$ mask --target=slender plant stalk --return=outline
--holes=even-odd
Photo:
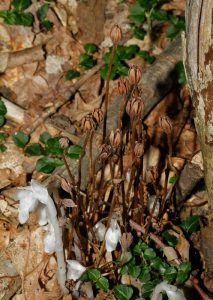
[[[64,153],[62,155],[63,162],[64,161],[65,166],[67,170],[67,172],[71,181],[71,182],[73,185],[74,187],[75,183],[75,179],[71,172],[69,165],[68,165],[66,157]]]
[[[115,45],[113,45],[113,46],[109,62],[107,76],[106,83],[105,100],[104,98],[105,108],[104,115],[103,132],[103,143],[104,143],[106,135],[107,117],[108,110],[109,94],[109,86],[111,71],[113,62],[114,54],[115,56],[115,51],[117,46]]]
[[[82,149],[79,160],[78,169],[78,185],[77,183],[78,190],[78,194],[80,194],[81,178],[81,171],[82,161],[85,151],[90,135],[90,132],[87,132],[86,136]]]

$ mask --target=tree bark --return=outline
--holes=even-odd
[[[201,250],[203,254],[205,262],[205,268],[204,281],[207,288],[213,292],[213,63],[213,55],[212,38],[213,26],[212,21],[213,0],[187,0],[186,9],[186,31],[185,54],[185,64],[187,76],[195,112],[195,116],[194,120],[200,144],[203,157],[205,182],[209,197],[209,207],[208,226],[201,229]]]

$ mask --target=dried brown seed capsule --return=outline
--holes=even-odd
[[[64,149],[68,147],[69,145],[69,139],[64,137],[63,137],[59,139],[59,143],[62,149],[63,148]]]
[[[114,45],[117,45],[122,38],[122,31],[120,27],[116,24],[114,25],[113,25],[111,30],[110,33],[110,37]]]
[[[127,78],[120,78],[118,81],[118,91],[120,95],[127,95],[127,94],[129,90],[129,86],[130,86],[129,82]]]
[[[152,182],[156,182],[156,181],[158,177],[158,171],[157,166],[152,166],[148,168],[147,171],[147,175],[150,181]]]
[[[139,158],[143,156],[144,152],[144,145],[142,143],[136,142],[134,149],[134,153],[137,158]]]
[[[108,158],[112,153],[112,149],[110,145],[104,144],[103,143],[100,147],[100,151],[99,158],[100,160],[104,160]]]
[[[116,129],[115,133],[114,131],[111,131],[109,138],[110,144],[114,147],[118,147],[121,143],[121,133],[120,129]]]
[[[129,116],[133,118],[137,116],[138,117],[140,117],[143,111],[144,107],[144,101],[139,97],[135,98],[133,98],[129,101],[127,102],[126,109],[127,114],[129,114]]]
[[[138,66],[132,65],[134,66],[131,66],[128,72],[128,76],[130,84],[134,85],[138,84],[141,79],[142,75],[142,73]]]
[[[101,109],[99,108],[97,108],[93,111],[92,115],[95,120],[98,124],[103,120],[103,113]]]
[[[163,116],[159,117],[159,124],[161,128],[166,134],[170,134],[172,133],[173,125],[171,119],[167,116]]]
[[[121,239],[121,245],[123,250],[126,251],[129,249],[133,241],[133,235],[129,232],[125,233],[123,233]]]
[[[93,115],[89,115],[85,116],[82,120],[81,124],[82,128],[84,131],[88,131],[92,130],[94,126],[94,122],[92,116]]]

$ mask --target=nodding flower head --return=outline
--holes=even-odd
[[[76,281],[77,280],[81,277],[81,276],[86,270],[87,269],[76,260],[67,260],[67,279]]]
[[[106,248],[107,252],[111,252],[115,250],[119,241],[120,241],[121,237],[121,232],[120,227],[118,223],[116,218],[114,217],[112,217],[110,224],[110,226],[107,231],[105,236]]]

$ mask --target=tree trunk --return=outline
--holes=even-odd
[[[207,288],[211,291],[213,291],[213,50],[212,46],[213,24],[213,16],[212,12],[213,8],[213,0],[187,0],[186,9],[186,30],[185,53],[185,64],[187,76],[195,112],[195,116],[194,120],[198,136],[203,157],[205,182],[209,197],[209,208],[208,223],[207,227],[201,229],[201,250],[203,254],[205,263],[205,268],[204,281]]]

